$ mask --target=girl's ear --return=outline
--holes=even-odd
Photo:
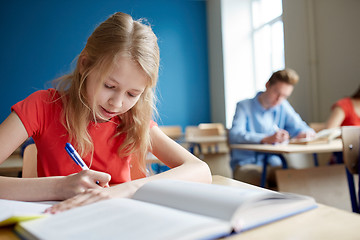
[[[87,56],[83,54],[79,57],[79,71],[81,75],[83,74],[86,68],[87,58]]]

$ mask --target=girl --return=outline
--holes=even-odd
[[[208,166],[165,135],[151,119],[154,107],[154,89],[158,78],[159,60],[159,51],[156,37],[151,28],[140,20],[136,21],[125,13],[115,13],[95,29],[78,58],[75,70],[57,81],[56,89],[37,91],[24,100],[14,105],[11,114],[0,126],[0,164],[29,137],[33,137],[38,151],[37,162],[38,178],[18,178],[0,177],[0,198],[28,201],[59,200],[70,199],[53,207],[53,212],[111,197],[130,197],[141,186],[148,181],[161,178],[173,178],[211,183],[211,176]],[[145,175],[145,157],[149,150],[172,170],[157,175],[131,181],[131,169],[139,170]],[[64,149],[66,142],[71,142],[91,170],[79,171],[79,167],[73,162]]]
[[[332,108],[330,116],[327,121],[325,128],[334,128],[344,126],[360,126],[360,85],[357,90],[352,96],[343,98],[337,101],[332,107]]]

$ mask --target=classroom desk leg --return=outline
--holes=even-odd
[[[357,213],[360,213],[360,208],[359,210],[360,206],[360,165],[359,163],[358,177],[358,185],[359,183],[358,187],[359,185],[358,190],[358,197],[357,202],[355,198],[356,203]],[[359,157],[359,161],[360,163],[360,155]],[[354,179],[353,177],[352,179]]]
[[[261,178],[261,182],[260,186],[264,188],[266,183],[267,171],[268,160],[269,154],[265,154],[263,161],[263,169]]]
[[[189,152],[193,154],[195,154],[195,148],[197,147],[200,155],[201,153],[201,148],[200,144],[196,143],[190,143],[189,146]]]
[[[278,155],[280,158],[282,162],[282,168],[284,169],[288,169],[288,167],[287,162],[285,158],[282,154],[278,154]]]
[[[359,201],[357,199],[355,186],[354,181],[354,177],[349,171],[345,165],[345,167],[347,180],[349,189],[351,204],[353,213],[360,213],[359,205]],[[335,153],[337,163],[339,164],[343,163],[343,153],[341,152],[334,152],[334,155]],[[357,194],[359,194],[358,199],[360,199],[360,192]],[[360,173],[360,164],[358,172]],[[360,176],[359,178],[359,184],[360,182]]]
[[[194,147],[195,147],[193,143],[190,143],[189,146],[189,152],[193,154],[194,154]]]
[[[356,202],[357,212],[358,213],[360,213],[360,208],[359,210],[360,206],[360,147],[359,150],[358,165],[358,198]],[[353,177],[352,179],[354,179]]]
[[[313,153],[314,165],[316,167],[320,166],[319,165],[317,153]]]
[[[282,167],[283,169],[287,169],[288,167],[287,162],[285,158],[282,154],[268,154],[266,152],[263,161],[263,169],[261,178],[261,182],[260,186],[263,187],[265,187],[267,175],[267,173],[268,157],[271,155],[275,155],[279,156],[280,159],[282,163]],[[256,159],[258,154],[256,152]]]
[[[360,213],[359,210],[358,202],[357,202],[355,186],[354,182],[354,178],[353,176],[345,166],[346,170],[346,172],[349,189],[351,202],[352,207],[352,211],[355,213]],[[360,184],[360,179],[359,182]]]

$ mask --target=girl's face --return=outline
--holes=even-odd
[[[146,88],[147,78],[144,72],[137,63],[125,57],[120,57],[114,65],[104,83],[99,87],[98,83],[100,74],[98,70],[93,71],[93,73],[88,76],[86,81],[86,90],[88,99],[91,106],[95,105],[97,108],[97,113],[96,115],[97,121],[102,122],[107,121],[116,116],[124,113],[131,109],[135,105]]]

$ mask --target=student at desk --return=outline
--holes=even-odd
[[[59,79],[56,88],[38,91],[12,107],[12,113],[0,126],[0,164],[30,136],[34,139],[38,151],[37,168],[39,178],[20,178],[0,177],[0,198],[28,201],[67,200],[53,207],[50,212],[61,211],[72,207],[114,197],[129,197],[146,182],[161,178],[174,178],[192,181],[211,182],[211,174],[207,165],[165,135],[151,119],[154,107],[154,89],[157,82],[160,56],[156,37],[151,28],[140,20],[136,21],[129,15],[120,12],[114,14],[98,26],[89,38],[85,47],[78,57],[76,68],[72,73]],[[166,172],[149,177],[132,180],[131,169],[139,167],[145,177],[145,157],[149,150],[161,161],[172,169]],[[71,142],[90,169],[79,172],[79,168],[66,152],[65,147],[67,142]]]
[[[333,105],[331,109],[331,113],[325,125],[326,129],[336,128],[344,126],[360,126],[360,84],[358,89],[352,96],[343,98],[339,100]],[[342,153],[336,152],[338,153],[333,153],[330,159],[329,163],[332,164],[342,162]]]
[[[337,101],[332,107],[331,115],[330,115],[329,119],[328,119],[325,127],[328,128],[333,128],[343,126],[360,126],[360,85],[357,90],[352,96],[343,98]]]
[[[229,140],[231,144],[247,143],[262,144],[276,144],[285,142],[294,137],[301,138],[314,135],[315,133],[301,118],[294,110],[286,99],[290,96],[299,78],[296,72],[291,69],[285,69],[273,73],[267,83],[265,92],[259,92],[254,98],[241,101],[237,103],[236,112],[233,119],[232,127],[229,132]],[[264,155],[257,154],[251,151],[237,150],[232,150],[231,163],[234,178],[238,180],[250,183],[259,186],[261,175]],[[269,156],[268,163],[273,166],[281,166],[281,161],[277,155]]]

